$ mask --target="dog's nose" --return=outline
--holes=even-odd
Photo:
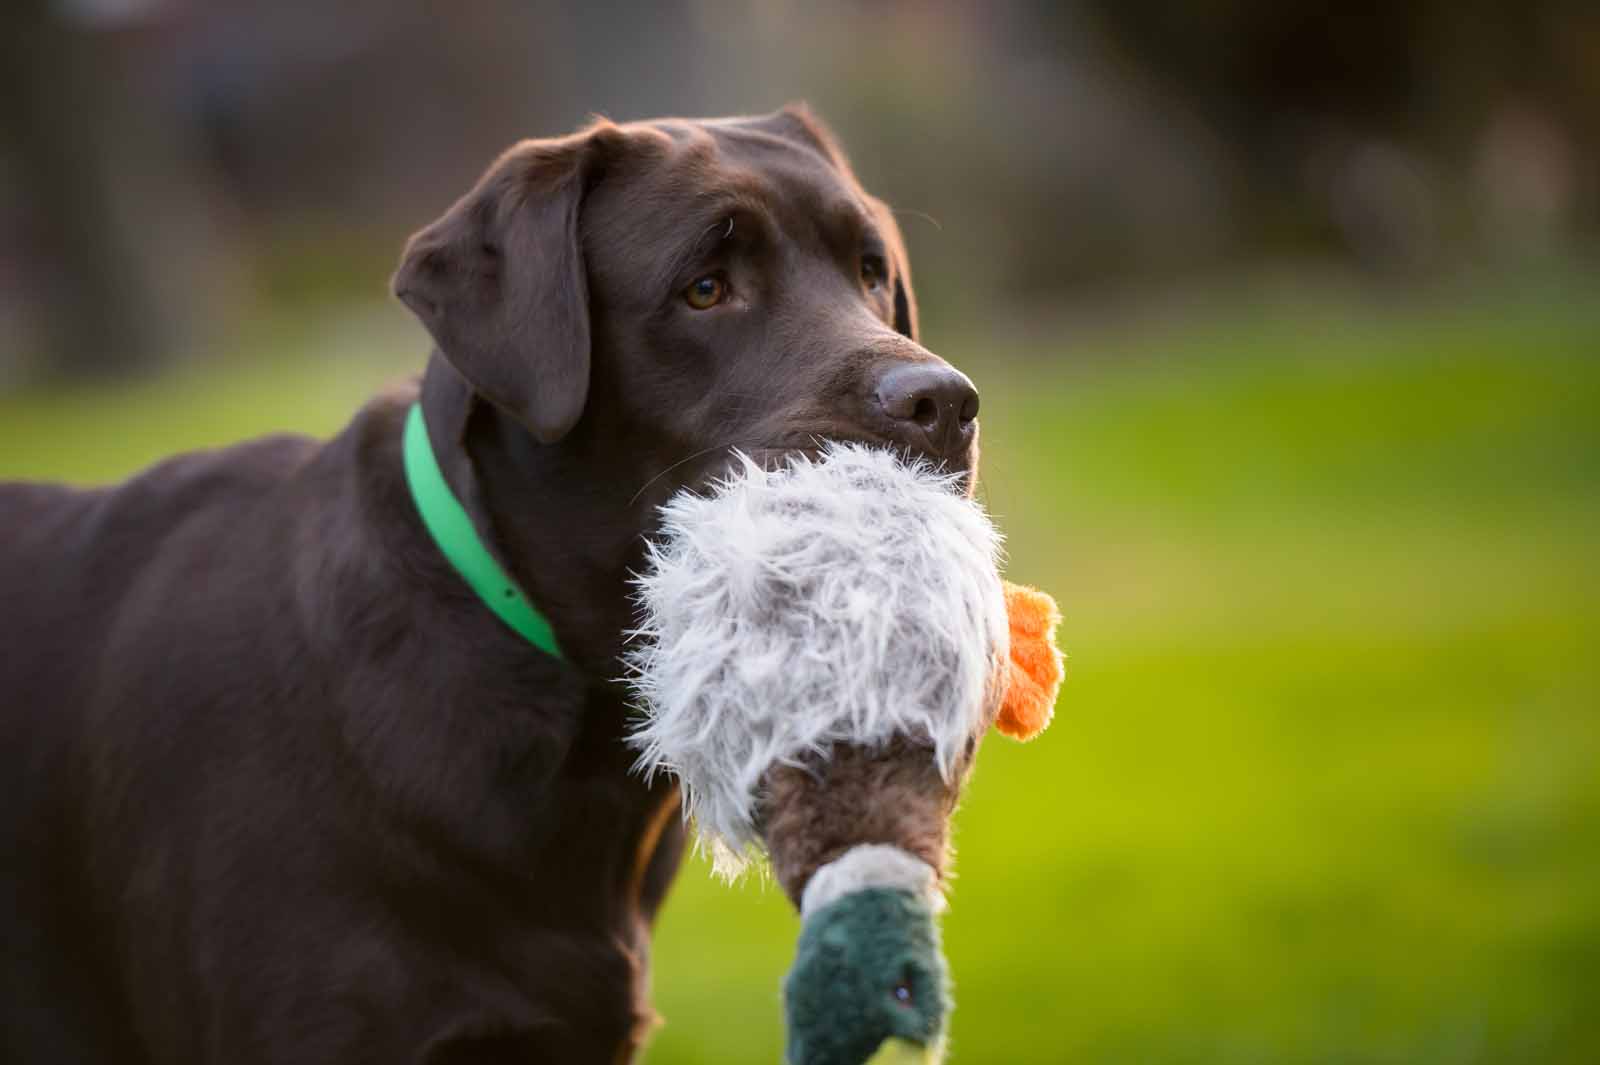
[[[876,387],[876,396],[883,411],[893,423],[893,433],[904,443],[942,459],[954,458],[962,453],[972,441],[979,400],[978,392],[966,375],[942,362],[914,362],[895,365],[881,374]]]

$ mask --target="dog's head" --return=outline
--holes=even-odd
[[[567,138],[521,142],[504,154],[464,198],[410,241],[394,281],[395,292],[428,328],[444,356],[477,392],[547,445],[580,435],[588,447],[625,445],[636,473],[668,472],[643,500],[646,506],[723,469],[733,447],[758,456],[810,450],[830,438],[896,447],[969,475],[976,463],[978,395],[968,378],[918,344],[916,307],[903,241],[890,209],[862,189],[831,134],[802,107],[788,107],[769,116],[709,121],[668,120],[620,125],[602,120]]]
[[[708,121],[667,120],[619,125],[602,120],[571,136],[514,145],[446,215],[411,238],[395,277],[394,290],[430,331],[443,357],[472,390],[519,430],[519,454],[568,455],[584,482],[562,481],[569,496],[619,511],[617,542],[637,543],[671,495],[729,471],[735,448],[759,460],[821,450],[825,441],[849,441],[900,451],[953,473],[970,494],[978,460],[978,394],[967,377],[918,343],[918,313],[903,240],[890,209],[862,188],[832,135],[803,107],[789,107],[767,116]],[[942,873],[950,812],[976,747],[975,734],[952,765],[938,766],[927,744],[914,740],[862,747],[839,743],[822,765],[777,767],[758,812],[783,885],[797,901],[813,870],[860,843],[893,843]],[[489,498],[510,489],[490,484]]]

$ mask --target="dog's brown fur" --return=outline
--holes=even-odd
[[[920,345],[903,247],[890,213],[861,189],[827,134],[801,110],[750,119],[610,125],[512,148],[468,195],[410,243],[394,286],[438,342],[419,389],[373,401],[332,441],[277,437],[167,461],[113,488],[0,485],[0,772],[8,789],[0,830],[0,1060],[157,1063],[629,1061],[652,1019],[647,993],[650,928],[684,849],[673,787],[633,776],[618,652],[634,619],[627,586],[661,501],[723,469],[730,448],[773,454],[834,436],[929,452],[961,470],[976,462],[975,423],[915,421],[886,407],[877,385],[887,372],[915,365],[968,392],[971,385]],[[401,428],[412,397],[420,398],[440,467],[486,543],[552,622],[565,657],[537,653],[475,599],[424,532],[402,475]],[[733,299],[707,311],[686,307],[683,287],[712,271],[728,278]],[[876,784],[938,804],[921,779],[888,773]],[[820,791],[799,789],[793,799],[844,810]],[[864,780],[855,812],[881,804]]]

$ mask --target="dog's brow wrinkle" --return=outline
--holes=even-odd
[[[725,222],[721,217],[705,226],[692,241],[685,242],[667,261],[666,266],[662,273],[663,287],[670,286],[686,271],[703,249],[707,237],[726,226],[726,231],[720,239],[726,239],[732,232],[733,218],[730,213]]]
[[[695,246],[696,250],[707,236],[720,227],[721,221],[712,223],[704,228],[696,239]],[[727,233],[724,234],[724,239],[731,234],[732,230],[733,219],[731,214],[727,221]]]

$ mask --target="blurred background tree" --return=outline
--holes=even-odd
[[[799,2],[539,5],[496,0],[453,6],[422,0],[328,4],[257,0],[22,0],[8,8],[0,179],[0,312],[6,325],[0,368],[7,377],[115,372],[216,343],[243,316],[291,299],[374,293],[404,233],[435,215],[501,147],[520,136],[560,134],[599,112],[618,119],[764,109],[805,96],[842,132],[869,184],[905,211],[928,304],[939,315],[999,299],[1021,303],[1261,264],[1316,263],[1410,285],[1475,262],[1572,252],[1595,237],[1600,197],[1593,133],[1600,127],[1600,8],[1561,0],[1309,4],[1247,2]]]

